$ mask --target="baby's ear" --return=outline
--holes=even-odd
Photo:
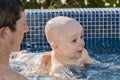
[[[58,47],[58,46],[55,42],[51,42],[51,48],[53,49],[57,49]]]

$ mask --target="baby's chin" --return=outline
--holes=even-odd
[[[73,54],[75,55],[70,58],[72,59],[78,59],[82,57],[82,51],[77,51]]]
[[[77,53],[76,54],[74,57],[76,59],[82,58],[81,57],[82,54],[78,53]]]

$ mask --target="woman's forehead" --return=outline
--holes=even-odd
[[[26,16],[25,12],[22,11],[21,13],[21,17],[20,18],[17,22],[17,24],[22,23],[20,22],[25,22],[26,20]]]

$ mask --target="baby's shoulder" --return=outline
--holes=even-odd
[[[49,74],[51,66],[51,52],[44,52],[40,54],[42,55],[41,56],[39,62],[39,67],[40,73],[47,75]]]
[[[41,58],[51,58],[51,51],[47,52],[42,52],[41,54]]]
[[[41,57],[40,60],[41,64],[47,65],[51,60],[51,51],[47,52],[45,52],[41,53]]]

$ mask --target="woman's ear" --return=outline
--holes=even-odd
[[[57,49],[58,47],[58,46],[55,42],[51,42],[51,48],[53,49]]]
[[[0,38],[2,39],[6,39],[7,35],[7,33],[8,27],[4,27],[0,29]]]

